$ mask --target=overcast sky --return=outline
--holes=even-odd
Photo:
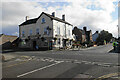
[[[75,26],[77,26],[82,29],[84,27],[82,26],[87,26],[88,30],[91,29],[93,34],[97,29],[98,31],[105,30],[106,30],[112,33],[114,37],[117,37],[118,33],[117,27],[118,23],[118,0],[60,0],[62,1],[54,0],[17,0],[3,0],[1,5],[0,6],[2,6],[2,19],[0,19],[0,23],[2,23],[2,33],[10,35],[17,35],[20,33],[18,32],[19,28],[18,25],[25,21],[25,16],[29,16],[29,19],[35,18],[39,16],[42,13],[40,12],[45,12],[50,14],[53,12],[55,12],[55,16],[62,18],[62,14],[65,14],[66,21],[74,25]]]

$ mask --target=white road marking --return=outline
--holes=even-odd
[[[107,53],[111,51],[113,48],[112,48],[108,50]]]
[[[84,64],[91,64],[91,62],[87,62]]]
[[[64,62],[70,63],[72,61],[66,61]]]
[[[81,64],[81,62],[75,62],[73,63],[77,63]]]
[[[58,64],[63,63],[61,62],[63,61],[59,62],[46,66],[42,67],[43,68],[36,69],[32,71],[19,75],[16,77],[21,77],[35,72],[38,71],[45,69]]]
[[[104,67],[110,67],[110,65],[101,65]]]
[[[101,66],[103,65],[99,63],[99,64],[96,65]]]
[[[82,63],[86,63],[88,61],[82,61]]]

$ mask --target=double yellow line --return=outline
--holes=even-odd
[[[28,62],[30,60],[27,60],[23,61],[19,63],[14,64],[6,66],[7,67],[3,67],[3,68],[7,68],[15,66]],[[28,58],[28,56],[21,56],[21,58]]]
[[[97,78],[98,79],[93,79],[96,80],[101,80],[106,78],[110,78],[111,77],[120,75],[120,72],[116,72],[118,73],[113,73],[105,75],[102,76]]]
[[[7,67],[3,67],[3,68],[7,68],[11,67],[22,64],[26,62],[27,62],[29,61],[25,61],[18,63],[6,66]]]

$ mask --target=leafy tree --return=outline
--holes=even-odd
[[[98,45],[99,44],[103,44],[104,42],[105,39],[107,43],[110,42],[110,41],[112,38],[113,37],[112,34],[107,31],[103,30],[99,33],[99,35],[96,41]]]

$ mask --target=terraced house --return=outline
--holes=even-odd
[[[46,48],[50,49],[57,48],[63,48],[67,46],[67,47],[71,47],[72,45],[72,41],[73,37],[72,33],[73,25],[65,21],[65,15],[62,15],[61,19],[57,17],[55,17],[55,13],[54,11],[51,15],[47,13],[43,12],[42,12],[40,16],[36,18],[32,19],[26,19],[26,21],[19,25],[19,33],[20,41],[21,41],[19,45],[19,47],[24,48],[29,48],[33,49],[38,48]]]

